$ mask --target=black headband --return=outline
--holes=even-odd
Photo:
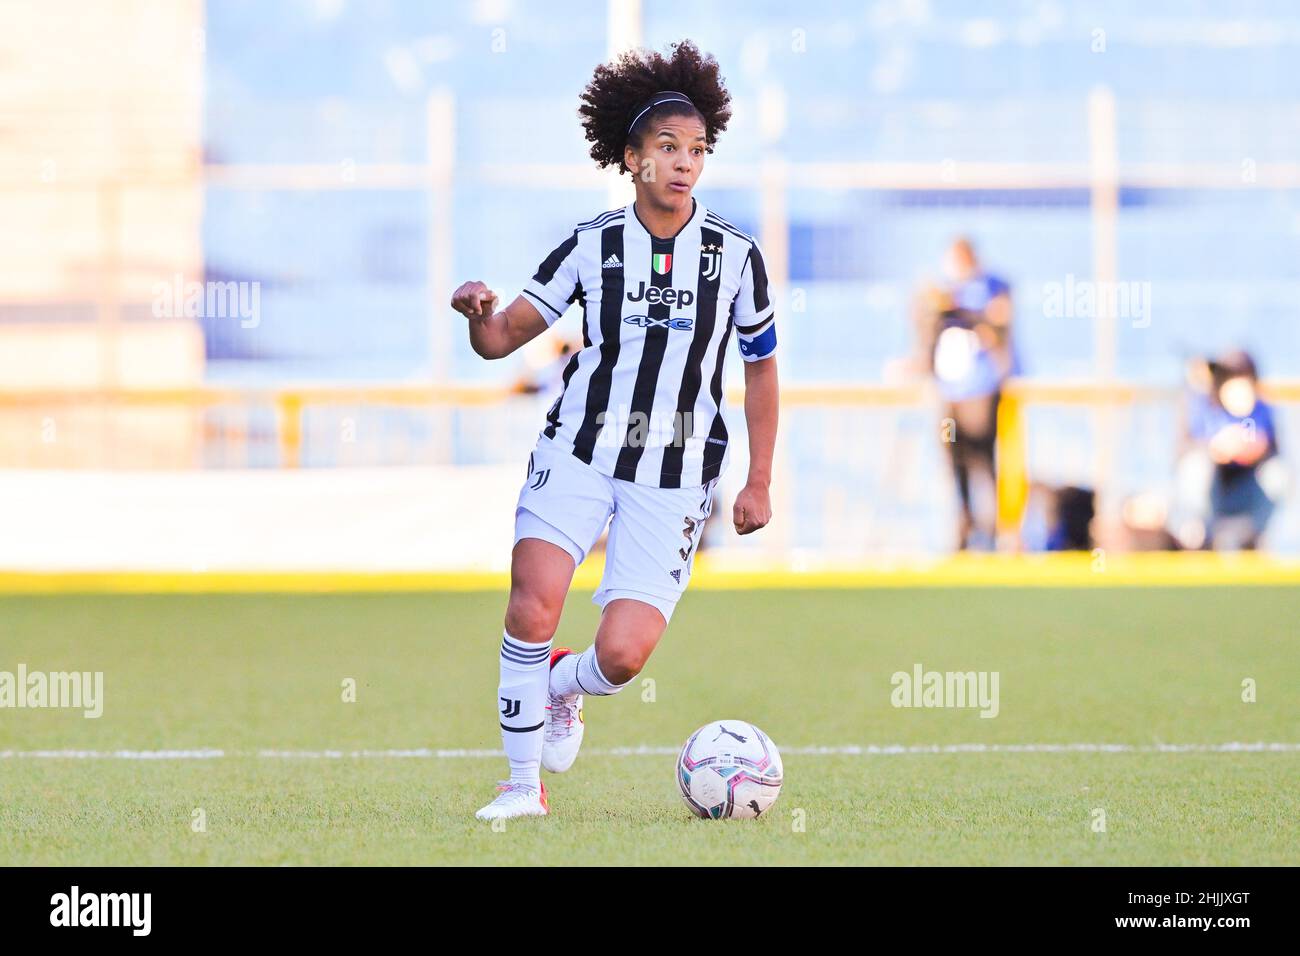
[[[661,91],[656,93],[639,107],[627,129],[629,135],[633,128],[646,112],[655,107],[666,103],[679,102],[686,104],[696,109],[692,101],[685,94],[674,91]]]

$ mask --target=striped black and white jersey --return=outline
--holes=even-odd
[[[732,328],[744,361],[760,361],[775,353],[776,333],[763,258],[756,240],[694,200],[693,216],[672,239],[652,237],[629,204],[582,223],[545,260],[522,292],[551,324],[575,301],[583,308],[583,347],[573,355],[563,374],[563,391],[547,414],[542,436],[608,476],[668,488],[698,486],[717,478],[728,460],[728,433],[723,417],[723,368]]]

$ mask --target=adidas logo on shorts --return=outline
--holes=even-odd
[[[611,254],[604,262],[601,267],[604,269],[623,269],[623,264],[619,259],[616,254]]]
[[[680,577],[681,573],[680,569],[675,569],[668,572],[672,577],[676,583],[680,584]]]

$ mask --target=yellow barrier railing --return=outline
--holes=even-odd
[[[301,405],[350,403],[378,405],[493,405],[517,394],[512,388],[495,385],[461,384],[354,384],[345,385],[299,385],[269,388],[212,386],[186,388],[80,389],[42,389],[0,390],[0,408],[40,406],[107,404],[157,406],[205,406],[225,404],[272,404],[291,402]],[[1028,403],[1097,404],[1127,404],[1144,400],[1174,399],[1183,393],[1179,387],[1118,382],[1052,382],[1015,378],[1004,385],[1003,393]],[[919,404],[929,395],[929,384],[920,381],[897,384],[846,382],[782,385],[782,403],[796,406]],[[1263,396],[1275,402],[1300,402],[1300,379],[1273,379],[1260,383]],[[736,406],[744,397],[743,387],[734,387],[727,390],[728,401]]]
[[[220,386],[185,388],[99,390],[92,389],[0,390],[0,410],[127,408],[204,408],[220,406],[267,407],[275,409],[281,466],[293,468],[301,463],[304,411],[312,407],[346,405],[369,407],[447,408],[488,407],[502,403],[516,394],[511,388],[493,385],[351,384],[248,388]],[[1090,406],[1120,406],[1149,401],[1177,401],[1181,388],[1118,382],[1046,382],[1020,379],[1006,383],[999,419],[1000,507],[1005,523],[1012,523],[1024,504],[1025,407],[1039,403]],[[787,408],[864,406],[869,407],[923,406],[933,400],[932,386],[926,381],[895,384],[853,383],[787,384],[782,387],[782,405]],[[1300,402],[1300,379],[1263,382],[1261,392],[1275,402]],[[728,389],[728,399],[736,409],[743,403],[744,388]]]

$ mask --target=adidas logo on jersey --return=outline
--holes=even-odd
[[[619,259],[616,254],[611,254],[610,257],[605,260],[602,266],[603,269],[619,269],[623,268],[623,264]]]

